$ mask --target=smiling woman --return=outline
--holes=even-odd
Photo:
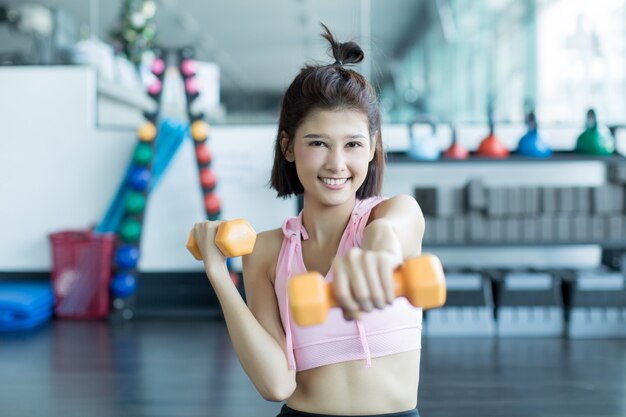
[[[280,228],[259,234],[253,252],[242,259],[247,306],[243,302],[229,277],[223,257],[213,242],[219,222],[197,223],[193,230],[209,279],[220,301],[231,339],[244,369],[262,396],[270,401],[286,401],[279,416],[362,415],[417,416],[417,395],[421,344],[422,310],[413,306],[404,298],[394,298],[393,272],[405,258],[420,255],[425,221],[415,199],[406,195],[384,198],[380,196],[384,165],[378,97],[371,85],[364,77],[346,66],[362,61],[364,53],[355,42],[339,43],[325,26],[324,37],[329,43],[335,62],[328,65],[304,66],[285,93],[277,132],[271,182],[279,197],[303,196],[303,208],[298,216],[287,219]],[[291,278],[308,271],[320,271],[330,284],[339,309],[331,309],[324,324],[308,327],[295,324],[287,288]]]
[[[373,154],[367,167],[367,175],[363,184],[357,191],[357,198],[364,198],[379,194],[381,190],[384,165],[384,154],[382,149],[381,126],[381,118],[377,95],[370,83],[360,74],[347,68],[346,65],[359,63],[365,57],[361,49],[355,42],[337,43],[327,28],[324,37],[329,41],[335,62],[331,65],[315,66],[306,65],[291,84],[285,94],[280,115],[271,182],[272,187],[277,190],[279,197],[288,197],[294,194],[302,194],[304,190],[296,172],[296,164],[286,158],[291,151],[299,129],[301,136],[314,135],[308,138],[317,139],[316,135],[328,139],[319,129],[328,128],[333,121],[340,120],[343,125],[344,132],[332,132],[337,139],[337,133],[344,136],[361,136],[368,141]],[[349,109],[323,125],[316,123],[317,113],[322,109],[336,112]],[[350,120],[345,119],[349,113]],[[338,131],[339,127],[331,126]]]

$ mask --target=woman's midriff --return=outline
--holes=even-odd
[[[420,350],[410,351],[372,359],[372,367],[365,368],[363,360],[351,361],[329,365],[298,372],[296,376],[297,388],[287,402],[288,406],[299,411],[322,414],[359,415],[394,413],[416,408],[419,378]]]

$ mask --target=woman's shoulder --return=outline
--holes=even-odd
[[[244,257],[244,265],[254,270],[262,270],[266,272],[268,277],[273,277],[275,273],[273,273],[280,251],[284,235],[282,229],[278,228],[262,232],[257,235],[256,241],[254,247],[253,252]]]
[[[283,230],[280,228],[276,228],[259,233],[257,237],[257,244],[262,243],[263,246],[268,246],[279,250],[284,236]]]
[[[421,212],[419,205],[413,196],[406,194],[401,194],[378,200],[373,206],[371,210],[370,220],[377,218],[383,217],[389,213],[395,211],[400,211],[405,213],[408,215],[412,215],[415,213]]]

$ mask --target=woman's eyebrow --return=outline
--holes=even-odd
[[[304,135],[304,138],[312,138],[316,139],[321,138],[326,139],[330,138],[326,135],[322,134],[318,134],[310,133],[312,134],[308,134]],[[345,138],[348,139],[367,139],[366,135],[360,134],[355,134],[353,135],[346,135]]]

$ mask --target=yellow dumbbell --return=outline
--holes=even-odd
[[[252,253],[256,239],[256,233],[250,224],[246,220],[240,219],[235,220],[225,221],[218,226],[215,238],[215,243],[218,248],[225,257],[235,257]],[[198,247],[193,233],[190,233],[186,246],[189,252],[198,260],[203,260],[202,255]]]
[[[428,309],[443,306],[446,300],[446,289],[443,268],[439,259],[431,254],[425,254],[420,256],[409,258],[393,272],[394,292],[396,297],[405,296],[413,306]],[[325,282],[321,274],[314,271],[296,276],[290,280],[288,289],[291,311],[296,323],[301,326],[315,325],[323,323],[326,319],[329,309],[338,306],[332,291],[331,285]]]

